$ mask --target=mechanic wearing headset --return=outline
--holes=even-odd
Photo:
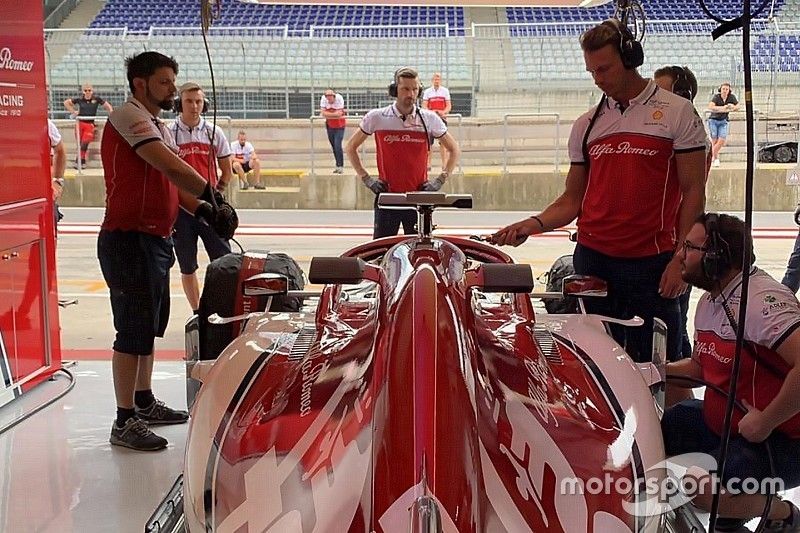
[[[599,104],[574,122],[569,142],[570,164],[564,192],[539,214],[500,229],[491,239],[495,244],[518,246],[530,236],[562,227],[577,218],[578,236],[573,259],[576,273],[599,276],[608,282],[608,297],[585,302],[588,312],[624,319],[639,316],[645,320],[642,327],[627,327],[611,324],[613,336],[637,362],[651,360],[653,320],[659,317],[668,327],[667,356],[672,360],[680,357],[680,318],[677,297],[687,289],[680,275],[680,260],[675,254],[676,243],[681,242],[704,205],[706,135],[702,122],[690,102],[658,87],[652,80],[642,78],[635,68],[643,63],[642,45],[635,41],[629,29],[610,19],[586,31],[580,40],[587,70],[604,94]]]
[[[207,122],[200,114],[208,111],[208,102],[201,87],[196,83],[190,82],[182,85],[178,91],[178,97],[175,101],[175,110],[179,115],[175,122],[169,126],[170,133],[178,146],[178,155],[218,190],[223,192],[233,176],[231,161],[231,147],[221,128]],[[200,292],[196,271],[198,267],[197,256],[197,240],[201,238],[210,261],[232,252],[229,241],[220,237],[209,225],[204,223],[185,208],[181,208],[175,223],[173,237],[176,255],[181,273],[182,288],[193,311],[199,308]],[[188,206],[193,209],[194,198],[190,194],[179,191],[182,206]],[[221,172],[221,177],[217,177],[217,164]]]
[[[661,88],[693,102],[698,90],[698,85],[695,75],[688,67],[674,65],[662,67],[656,70],[653,75],[654,82]],[[692,349],[687,330],[687,317],[691,291],[689,286],[686,291],[679,296],[679,301],[681,321],[681,357],[691,357]],[[706,183],[711,164],[711,148],[706,146]]]
[[[460,150],[441,118],[435,112],[420,108],[416,103],[422,91],[417,71],[406,66],[395,72],[393,83],[389,87],[389,94],[397,100],[392,105],[369,111],[361,121],[360,128],[349,140],[345,149],[349,160],[362,182],[375,194],[374,213],[374,238],[396,235],[402,222],[405,234],[414,233],[417,219],[416,210],[400,210],[380,209],[376,203],[381,192],[402,193],[414,191],[439,191],[459,160]],[[427,169],[428,155],[433,139],[437,139],[451,154],[442,172],[434,178],[428,180]],[[362,164],[358,151],[361,144],[372,134],[376,136],[378,178],[371,177]]]
[[[184,423],[188,418],[188,412],[169,408],[154,397],[151,387],[154,340],[165,332],[169,314],[169,270],[174,262],[171,232],[178,213],[179,189],[189,194],[193,205],[184,205],[223,235],[231,235],[235,227],[235,213],[211,187],[209,182],[176,155],[177,148],[166,126],[158,118],[160,111],[172,109],[176,91],[175,80],[179,67],[173,59],[151,50],[126,59],[127,76],[132,96],[112,113],[103,132],[101,151],[106,187],[106,209],[97,244],[100,267],[109,290],[116,337],[113,346],[112,369],[118,415],[112,425],[110,443],[136,450],[151,451],[167,447],[167,440],[150,431],[150,425]]]
[[[736,397],[748,412],[734,410],[723,487],[738,490],[747,486],[740,482],[749,478],[760,480],[773,476],[764,447],[758,443],[769,441],[774,462],[774,475],[782,479],[786,489],[800,485],[800,378],[800,305],[792,292],[765,272],[754,266],[753,241],[742,220],[731,215],[708,213],[699,217],[686,236],[680,253],[683,279],[691,285],[707,291],[699,300],[695,315],[695,343],[692,358],[667,364],[668,386],[693,387],[700,385],[679,380],[681,376],[700,379],[726,392],[730,391],[730,377],[735,351],[742,283],[743,251],[749,248],[751,259],[746,319]],[[689,399],[668,409],[661,420],[667,456],[696,452],[718,455],[728,397],[708,386],[703,400]],[[723,491],[720,498],[717,531],[738,531],[747,520],[761,515],[767,502],[764,494],[737,494]],[[800,532],[800,510],[791,502],[775,499],[770,509],[765,531]],[[694,497],[693,503],[704,510],[710,510],[713,492],[706,491]],[[738,487],[733,485],[733,477],[738,478]]]

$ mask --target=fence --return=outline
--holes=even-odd
[[[574,116],[600,96],[585,68],[577,36],[593,23],[588,23],[473,24],[463,35],[446,25],[404,26],[313,27],[299,35],[285,27],[212,27],[208,35],[219,112],[238,118],[306,117],[315,112],[322,92],[330,85],[344,96],[349,111],[362,112],[386,102],[385,88],[398,66],[417,66],[425,83],[433,72],[442,72],[444,84],[452,90],[454,114],[502,117],[507,112],[558,112],[567,117]],[[135,34],[121,28],[45,31],[51,101],[57,92],[89,80],[102,93],[121,100],[128,94],[122,59],[135,51],[160,50],[176,57],[180,65],[179,80],[192,79],[210,88],[211,74],[199,28],[152,28],[149,32]],[[735,32],[713,42],[710,36],[714,22],[677,20],[648,22],[644,44],[646,61],[641,70],[646,76],[662,65],[687,65],[697,74],[701,87],[701,101],[720,81],[729,80],[739,87],[742,79],[741,32]],[[765,110],[800,107],[800,22],[775,20],[753,22],[752,45],[756,105]]]

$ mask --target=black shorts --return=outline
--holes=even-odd
[[[113,346],[114,351],[132,355],[144,356],[152,354],[155,337],[162,337],[167,327],[170,309],[169,284],[169,270],[174,263],[172,239],[134,231],[111,231],[101,230],[98,238],[97,251],[101,269],[109,290],[116,337]]]
[[[198,250],[198,238],[202,239],[206,251],[210,260],[212,261],[231,252],[230,241],[221,239],[212,228],[184,210],[180,209],[175,225],[175,232],[173,236],[175,253],[182,274],[193,274],[198,268],[197,256]]]
[[[241,163],[243,170],[246,173],[250,172],[251,168],[249,160],[248,162],[245,162]]]

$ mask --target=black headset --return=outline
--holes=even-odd
[[[398,75],[404,71],[412,71],[411,67],[401,67],[395,71],[393,76],[393,80],[388,86],[388,93],[390,97],[397,98],[398,96]],[[423,93],[424,88],[420,80],[419,85],[419,89],[416,98],[419,99]]]
[[[615,19],[607,19],[601,24],[614,28],[618,33],[620,38],[619,51],[623,65],[627,69],[633,69],[642,65],[644,61],[644,55],[643,48],[640,42],[636,40],[628,27]]]
[[[708,213],[704,224],[707,238],[706,250],[702,258],[701,266],[704,274],[708,279],[715,280],[719,280],[731,267],[731,257],[729,244],[721,235],[719,229],[719,216],[714,213]]]
[[[672,91],[673,93],[692,102],[696,94],[697,87],[692,82],[686,72],[686,67],[682,67],[674,65],[670,67],[670,69],[673,78]]]
[[[182,113],[182,96],[180,93],[174,100],[173,104],[173,108],[174,112],[178,113]],[[208,98],[204,98],[203,107],[201,113],[204,114],[208,112],[210,105]]]

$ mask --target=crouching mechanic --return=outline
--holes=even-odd
[[[101,151],[106,187],[106,209],[98,239],[98,256],[102,272],[109,289],[116,336],[113,346],[112,369],[118,415],[111,428],[110,443],[136,450],[149,451],[165,448],[168,442],[151,431],[150,425],[184,423],[189,418],[186,411],[171,409],[154,397],[151,387],[154,339],[164,335],[169,315],[169,270],[174,262],[171,232],[178,213],[179,189],[201,200],[194,211],[220,234],[231,235],[236,223],[232,208],[215,196],[209,183],[176,155],[177,148],[165,124],[158,119],[159,111],[171,109],[176,92],[175,81],[179,66],[172,58],[150,51],[126,59],[127,78],[133,96],[113,111],[103,132]]]
[[[415,210],[382,209],[378,207],[378,196],[383,192],[402,193],[417,191],[438,191],[446,181],[459,159],[460,149],[440,117],[435,112],[421,108],[417,104],[421,90],[417,71],[407,66],[395,71],[393,83],[389,87],[389,94],[397,100],[392,105],[369,111],[361,121],[360,128],[348,141],[345,151],[351,164],[362,181],[375,195],[374,208],[374,238],[396,235],[402,222],[405,235],[415,233],[417,214]],[[371,134],[375,134],[379,177],[371,177],[364,167],[358,153],[358,148]],[[432,179],[428,179],[427,168],[428,155],[434,138],[451,154],[442,172]]]
[[[737,530],[748,520],[762,514],[766,501],[764,493],[737,493],[755,481],[778,477],[786,489],[800,485],[800,362],[800,305],[791,291],[751,263],[744,342],[735,397],[748,411],[733,410],[731,437],[722,483],[717,530]],[[667,364],[668,386],[698,386],[679,380],[681,376],[698,378],[726,392],[730,391],[730,376],[735,350],[741,292],[744,249],[749,249],[754,262],[752,238],[741,219],[728,215],[708,213],[700,216],[687,234],[682,249],[682,277],[688,283],[706,291],[699,300],[695,315],[695,343],[692,358]],[[719,450],[727,397],[707,386],[703,400],[686,400],[667,410],[661,420],[667,456],[698,452],[716,456]],[[800,512],[793,503],[774,498],[765,531],[800,532]],[[710,510],[713,492],[706,490],[695,496],[694,503],[703,510]],[[774,474],[770,468],[763,441],[770,443],[774,462]]]
[[[224,191],[232,178],[231,152],[230,145],[221,128],[208,123],[200,114],[207,111],[208,104],[202,89],[197,83],[189,82],[179,87],[179,95],[175,102],[175,111],[179,112],[178,119],[168,127],[178,147],[178,155],[210,183],[217,191]],[[173,236],[176,254],[181,274],[182,287],[192,310],[196,311],[199,307],[200,291],[196,272],[198,268],[197,255],[198,237],[202,240],[210,261],[232,252],[229,241],[220,237],[209,225],[194,215],[199,201],[190,194],[179,190],[181,204]],[[221,177],[217,177],[217,164],[221,172]]]

